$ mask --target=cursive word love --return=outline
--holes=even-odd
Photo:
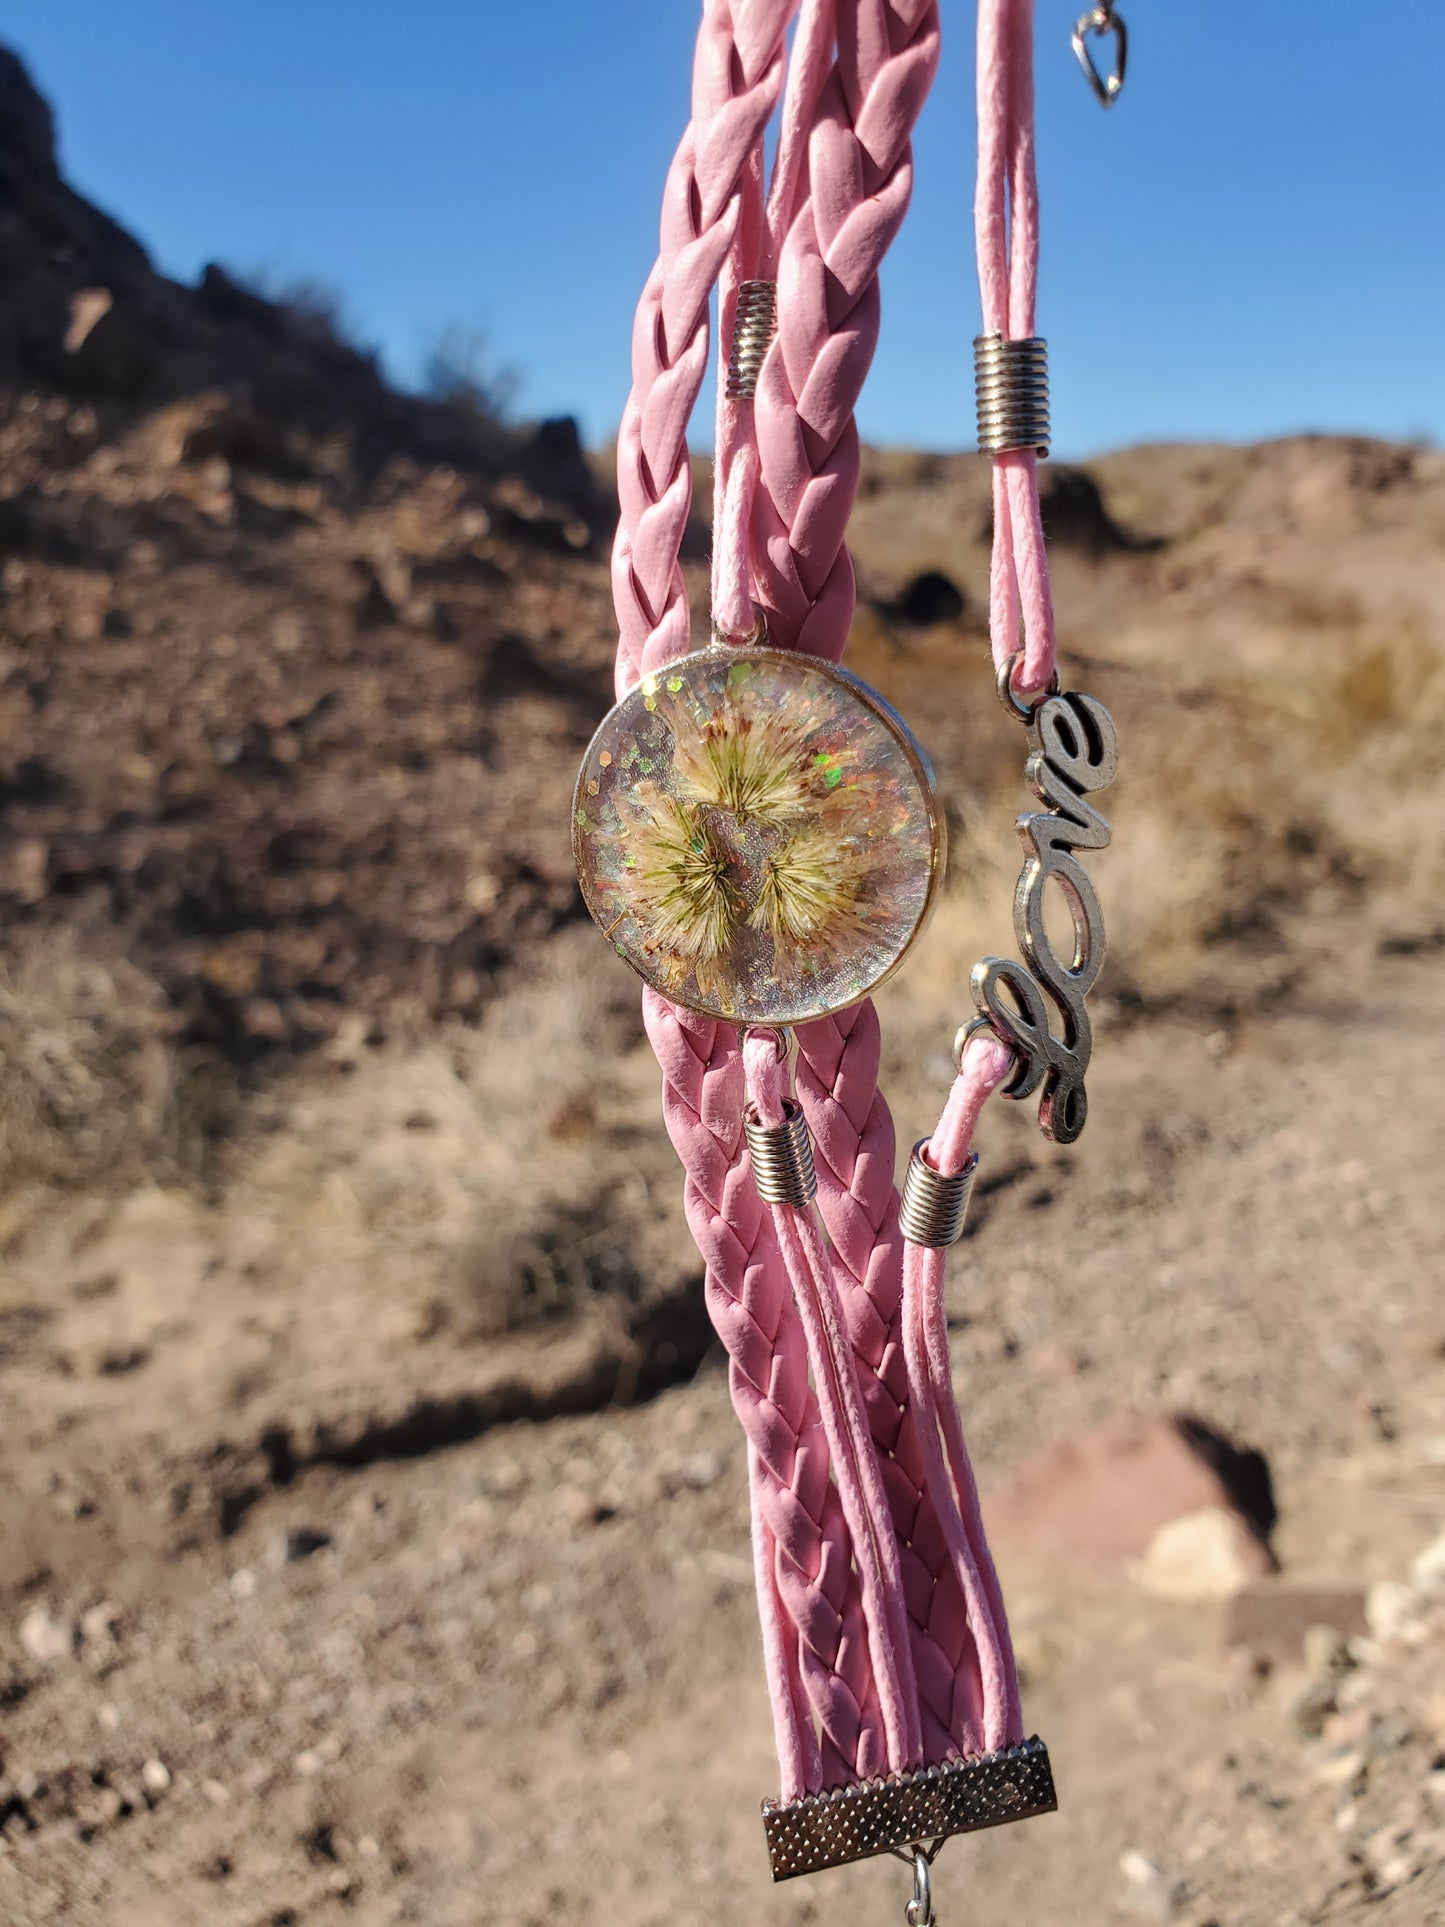
[[[1046,1137],[1064,1144],[1078,1139],[1088,1115],[1084,1079],[1091,1053],[1091,1023],[1083,1000],[1102,970],[1106,947],[1102,915],[1095,889],[1076,852],[1106,849],[1111,839],[1110,825],[1087,798],[1112,782],[1118,767],[1117,733],[1107,708],[1087,694],[1054,694],[1035,707],[1029,720],[1026,783],[1047,809],[1021,815],[1016,826],[1027,856],[1014,893],[1014,926],[1027,968],[1016,961],[992,957],[981,960],[971,974],[971,992],[978,1012],[1015,1053],[1019,1064],[1003,1094],[1021,1100],[1041,1088],[1039,1123]],[[1054,948],[1045,924],[1045,891],[1051,880],[1060,888],[1072,915],[1073,955],[1066,962]],[[1044,992],[1056,1005],[1061,1021],[1058,1035],[1051,1025]]]

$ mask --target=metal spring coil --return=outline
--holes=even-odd
[[[777,287],[774,281],[748,280],[739,285],[730,347],[725,395],[730,400],[750,400],[754,398],[763,361],[776,332],[777,318]]]
[[[790,1204],[801,1209],[807,1207],[816,1195],[817,1185],[810,1134],[800,1106],[790,1099],[784,1101],[785,1122],[774,1127],[762,1123],[755,1105],[749,1105],[744,1115],[744,1125],[756,1187],[764,1202]]]
[[[961,1172],[945,1176],[924,1161],[923,1153],[928,1141],[922,1138],[915,1144],[908,1166],[900,1214],[900,1229],[904,1238],[916,1245],[934,1248],[952,1246],[962,1234],[978,1162],[978,1154],[971,1154]]]
[[[994,334],[974,338],[978,447],[981,453],[993,455],[1012,449],[1032,449],[1040,456],[1048,456],[1050,435],[1049,402],[1046,340],[1036,337],[1013,340]]]

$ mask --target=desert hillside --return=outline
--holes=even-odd
[[[50,114],[14,56],[0,52],[0,1802],[0,1919],[17,1927],[543,1927],[543,1922],[861,1923],[901,1915],[908,1883],[891,1862],[771,1889],[756,1802],[776,1789],[748,1559],[745,1455],[708,1325],[632,978],[595,936],[572,879],[567,819],[574,763],[611,696],[610,483],[568,422],[504,428],[470,394],[406,397],[314,311],[265,299],[219,267],[182,288],[58,174]],[[943,1918],[1234,1926],[1445,1921],[1445,1347],[1439,1097],[1445,1069],[1445,454],[1354,438],[1303,436],[1266,445],[1145,447],[1047,470],[1046,508],[1067,674],[1113,707],[1126,756],[1098,876],[1110,938],[1085,1139],[1059,1152],[1011,1105],[988,1116],[976,1205],[949,1286],[956,1379],[1011,1606],[1030,1720],[1054,1751],[1061,1814],[947,1847],[936,1873]],[[936,1118],[975,957],[1009,947],[1021,744],[994,701],[986,640],[988,474],[973,456],[871,451],[853,525],[861,598],[848,662],[910,718],[935,762],[953,826],[951,879],[922,947],[883,994],[886,1084],[905,1143]],[[699,464],[692,588],[703,633],[708,477]]]

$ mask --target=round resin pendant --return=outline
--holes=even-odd
[[[790,651],[717,646],[682,658],[643,678],[604,719],[584,758],[574,798],[573,847],[586,906],[617,951],[649,984],[680,1005],[740,1024],[791,1024],[837,1011],[862,999],[894,970],[927,918],[943,867],[943,828],[927,760],[895,712],[859,680],[829,663]]]

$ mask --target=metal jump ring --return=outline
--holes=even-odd
[[[958,1029],[953,1042],[953,1057],[956,1073],[962,1074],[964,1056],[967,1048],[973,1037],[981,1032],[986,1032],[1004,1042],[1009,1041],[1001,1037],[988,1016],[977,1016]]]
[[[964,1056],[968,1046],[975,1035],[985,1031],[1007,1048],[1013,1056],[1013,1067],[1004,1083],[998,1088],[1003,1096],[1012,1096],[1018,1083],[1028,1069],[1028,1059],[1020,1055],[1014,1042],[999,1029],[987,1015],[979,1015],[958,1029],[953,1044],[953,1058],[958,1074],[962,1074]]]
[[[731,635],[720,630],[715,621],[710,624],[712,644],[743,648],[764,647],[768,645],[770,634],[766,610],[754,599],[751,605],[755,613],[752,629],[744,636]]]
[[[1060,685],[1057,667],[1053,670],[1048,685],[1027,705],[1018,697],[1013,684],[1014,670],[1025,654],[1021,648],[1010,654],[999,668],[996,675],[996,688],[1000,702],[1008,714],[1026,723],[1030,722],[1039,703],[1058,693]]]
[[[906,1927],[936,1927],[936,1919],[932,1905],[929,1860],[922,1848],[916,1848],[913,1855],[914,1877],[914,1893],[905,1910]]]

